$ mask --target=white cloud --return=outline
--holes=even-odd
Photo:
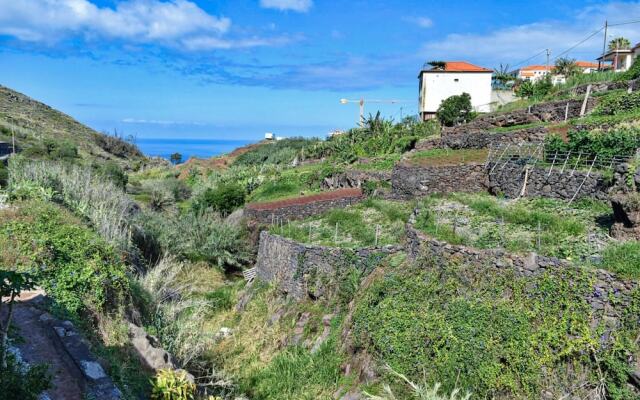
[[[265,46],[281,41],[281,38],[271,39],[229,39],[224,36],[231,28],[231,19],[209,14],[192,1],[186,0],[126,0],[117,2],[115,8],[100,7],[88,0],[0,0],[0,34],[13,36],[23,41],[53,43],[66,38],[80,36],[87,40],[103,38],[143,44],[153,43],[175,48],[191,50],[224,49],[243,47]]]
[[[307,12],[313,5],[313,0],[260,0],[261,7],[275,9],[284,11],[289,10],[299,12]]]
[[[422,28],[430,28],[434,25],[432,19],[422,16],[424,17],[413,17],[407,18],[407,20],[413,23]]]
[[[523,61],[547,48],[551,50],[551,61],[603,26],[605,18],[611,23],[627,22],[634,15],[640,15],[640,2],[615,2],[599,6],[590,6],[576,12],[572,20],[566,21],[547,21],[511,26],[485,33],[457,33],[448,35],[443,39],[429,41],[423,45],[421,55],[426,59],[446,59],[450,60],[463,59],[478,63],[487,67],[495,67],[501,63],[513,64]],[[590,39],[563,55],[571,58],[593,60],[602,52],[603,31]],[[633,43],[640,41],[638,25],[631,24],[611,27],[609,33],[616,36],[626,36]],[[544,54],[526,62],[527,64],[544,62]]]

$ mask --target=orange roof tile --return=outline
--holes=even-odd
[[[598,68],[598,63],[591,62],[587,61],[575,61],[576,65],[582,68]]]
[[[445,71],[458,72],[493,72],[492,70],[478,66],[472,64],[464,61],[446,61],[445,64]]]
[[[520,69],[521,71],[525,71],[550,70],[554,67],[553,66],[539,65],[528,65],[530,66],[521,67]]]

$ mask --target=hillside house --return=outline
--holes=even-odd
[[[546,75],[550,74],[553,68],[552,66],[540,65],[530,65],[520,68],[517,72],[517,78],[523,80],[528,80],[534,82],[538,81],[545,77]]]
[[[639,50],[637,45],[632,49],[618,49],[612,50],[606,53],[602,56],[596,59],[606,65],[610,65],[612,69],[616,72],[622,72],[626,71],[631,67],[634,57],[637,56]]]
[[[418,77],[419,81],[419,113],[422,120],[427,120],[435,117],[436,112],[443,100],[455,95],[460,95],[466,92],[471,96],[472,105],[475,111],[482,112],[489,112],[490,108],[492,88],[491,83],[493,71],[464,61],[447,61],[438,66],[422,69]]]

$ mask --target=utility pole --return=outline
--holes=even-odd
[[[551,51],[548,49],[546,49],[546,74],[550,76],[549,77],[551,76],[550,67],[550,57]]]
[[[604,57],[606,49],[607,39],[608,22],[609,21],[605,20],[604,31],[603,45],[601,58],[599,62],[599,70],[603,70],[604,68]]]

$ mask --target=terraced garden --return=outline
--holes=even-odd
[[[413,208],[411,202],[392,201],[369,198],[361,203],[341,209],[334,209],[322,215],[299,221],[284,222],[280,225],[271,227],[270,232],[304,243],[318,245],[347,248],[356,248],[374,246],[396,245],[401,243],[404,237],[405,225]]]

